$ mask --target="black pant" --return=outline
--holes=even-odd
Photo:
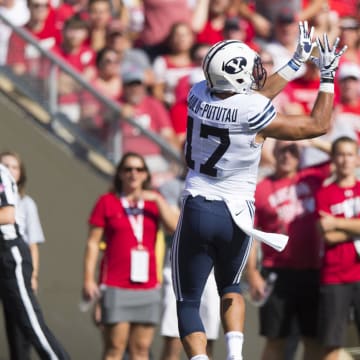
[[[26,360],[30,360],[30,351],[31,345],[28,339],[26,338],[16,322],[13,319],[11,315],[11,309],[8,309],[4,303],[3,305],[3,309],[5,324],[6,333],[9,350],[10,360],[20,360],[18,359]]]
[[[31,286],[32,264],[30,251],[27,244],[20,238],[13,240],[4,240],[0,239],[0,296],[4,306],[7,320],[16,326],[17,328],[35,349],[41,360],[69,360],[69,356],[47,326],[43,317],[41,309],[33,292]],[[27,357],[21,357],[26,349],[22,348],[21,339],[16,339],[15,341],[9,342],[10,350],[15,357],[10,359],[19,360],[29,359]]]

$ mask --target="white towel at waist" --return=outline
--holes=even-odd
[[[254,228],[251,214],[254,210],[254,207],[251,202],[247,201],[235,201],[227,199],[225,202],[229,210],[234,221],[238,227],[244,231],[247,235],[252,237],[270,246],[276,250],[280,252],[284,249],[288,241],[288,236],[281,234],[264,232]]]

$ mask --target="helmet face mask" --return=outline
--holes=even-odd
[[[251,89],[256,90],[261,89],[265,82],[266,78],[266,71],[262,66],[260,58],[257,53],[245,44],[240,41],[234,40],[227,40],[215,44],[208,52],[203,63],[203,70],[209,87],[212,92],[223,92],[246,93]]]

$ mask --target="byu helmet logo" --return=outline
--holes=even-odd
[[[230,74],[235,74],[241,72],[243,69],[247,64],[247,60],[243,57],[235,57],[237,58],[233,58],[230,60],[225,64],[223,62],[222,70]]]

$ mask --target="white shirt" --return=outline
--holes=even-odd
[[[26,243],[30,244],[37,243],[43,243],[45,240],[43,230],[41,225],[39,216],[37,206],[34,200],[30,196],[26,195],[23,197],[18,199],[18,219],[20,231]]]

